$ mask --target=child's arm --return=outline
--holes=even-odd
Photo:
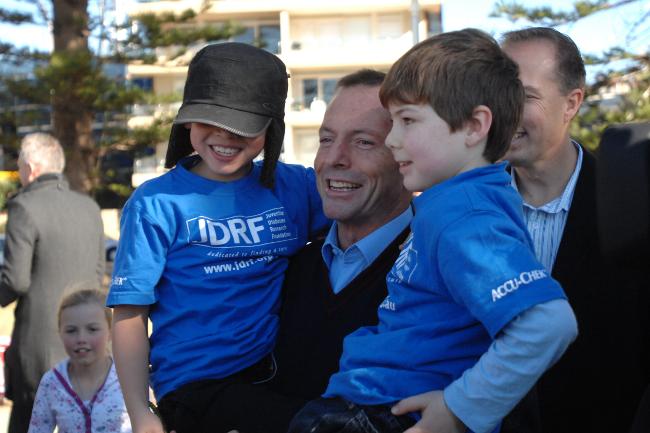
[[[47,373],[42,379],[37,390],[30,420],[28,431],[28,433],[52,433],[56,426],[56,420],[53,412],[50,407],[48,396],[48,389],[53,389],[56,384],[52,383],[50,373]]]
[[[435,433],[452,432],[456,430],[435,430],[431,428],[441,420],[431,419],[431,414],[444,414],[442,406],[459,418],[476,433],[490,432],[525,395],[543,373],[558,360],[577,335],[577,324],[572,310],[567,301],[559,299],[535,305],[510,322],[495,339],[488,350],[479,360],[475,366],[465,371],[461,377],[449,385],[440,396],[445,398],[434,398],[434,393],[428,393],[406,399],[396,405],[393,412],[399,414],[425,409],[422,413],[422,418],[410,433],[430,432]]]
[[[163,433],[163,428],[160,419],[150,411],[148,406],[149,400],[148,386],[149,370],[148,366],[149,348],[149,342],[147,332],[148,306],[120,305],[114,307],[113,344],[115,366],[127,409],[132,425],[133,433]]]

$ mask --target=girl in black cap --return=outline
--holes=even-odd
[[[165,427],[178,433],[227,432],[231,426],[219,425],[219,401],[228,397],[227,387],[234,383],[256,383],[271,379],[276,365],[271,354],[277,329],[280,291],[289,256],[300,250],[312,234],[326,227],[312,169],[278,162],[284,134],[284,108],[287,91],[287,72],[281,60],[270,53],[246,44],[226,43],[207,46],[197,53],[189,67],[182,105],[173,125],[166,162],[171,171],[142,185],[133,194],[123,209],[121,236],[107,305],[115,307],[114,343],[115,361],[135,433],[162,433],[162,424],[148,409],[148,383],[152,385]],[[147,317],[153,325],[151,335],[147,339]],[[264,150],[263,163],[253,161]]]

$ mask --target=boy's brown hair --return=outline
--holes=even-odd
[[[392,66],[380,90],[380,100],[386,108],[390,103],[413,104],[429,103],[434,110],[448,125],[451,132],[458,131],[471,117],[474,109],[480,105],[488,106],[492,113],[492,122],[483,156],[490,162],[496,161],[505,154],[520,122],[525,100],[525,91],[518,77],[518,67],[500,48],[497,42],[489,35],[477,29],[464,29],[440,34],[421,42],[413,47]]]

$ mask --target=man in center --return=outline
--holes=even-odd
[[[273,386],[280,393],[309,400],[323,393],[332,374],[337,371],[344,337],[361,326],[377,323],[377,309],[386,296],[386,275],[396,260],[400,244],[405,241],[413,212],[410,206],[411,194],[404,188],[398,166],[385,142],[391,123],[389,113],[380,103],[378,90],[386,74],[369,70],[363,70],[340,79],[335,96],[326,111],[319,133],[319,146],[314,163],[317,176],[317,184],[326,216],[335,221],[324,241],[311,243],[293,260],[286,276],[284,300],[276,352],[278,360],[278,375]]]
[[[365,69],[340,78],[335,95],[329,105],[319,132],[320,143],[314,163],[319,191],[326,216],[335,221],[326,236],[307,245],[292,260],[286,274],[279,332],[274,354],[277,362],[277,373],[269,383],[257,385],[233,385],[230,395],[238,396],[224,403],[231,407],[233,429],[243,433],[285,433],[292,417],[306,402],[319,396],[325,391],[330,376],[338,370],[343,338],[359,327],[377,324],[377,309],[386,296],[386,276],[399,254],[399,247],[406,239],[413,213],[410,203],[412,195],[404,188],[399,168],[384,141],[391,127],[390,114],[379,102],[379,89],[385,77],[385,73]]]

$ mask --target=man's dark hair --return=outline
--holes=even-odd
[[[501,44],[503,46],[517,43],[544,40],[552,44],[555,48],[556,72],[561,90],[565,95],[575,89],[584,89],[585,85],[585,68],[583,60],[579,50],[573,40],[566,35],[552,28],[544,27],[532,27],[525,29],[507,32],[503,36]]]
[[[371,69],[362,69],[353,73],[346,75],[339,79],[336,88],[338,89],[343,88],[347,88],[361,85],[370,87],[379,86],[382,84],[386,76],[386,73]]]
[[[480,105],[488,106],[493,116],[483,155],[489,162],[494,162],[505,154],[520,122],[525,100],[525,89],[518,77],[519,68],[501,49],[495,40],[485,32],[472,28],[442,33],[419,43],[413,47],[392,66],[380,90],[380,99],[385,108],[391,103],[406,104],[429,104],[433,109],[448,125],[451,133],[461,129],[471,117],[474,109]]]

